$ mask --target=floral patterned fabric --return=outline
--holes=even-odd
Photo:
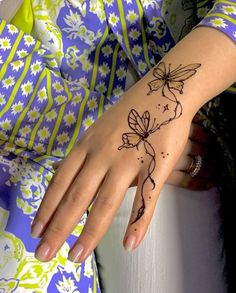
[[[124,1],[102,0],[31,0],[34,25],[30,36],[21,29],[0,19],[0,237],[0,288],[5,292],[100,292],[95,256],[92,254],[84,263],[77,265],[71,263],[66,259],[69,248],[81,232],[87,217],[86,212],[74,231],[53,260],[48,263],[41,263],[33,257],[38,241],[30,237],[30,226],[48,184],[53,174],[52,163],[65,157],[79,138],[88,127],[123,95],[128,65],[130,62],[140,77],[144,76],[180,39],[198,25],[210,26],[219,29],[236,42],[236,4],[231,1],[216,1],[214,6],[212,1],[184,1],[128,0]]]

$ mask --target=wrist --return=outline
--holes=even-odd
[[[198,91],[192,89],[192,81],[198,73],[198,69],[199,71],[202,64],[196,63],[185,65],[182,64],[173,66],[169,63],[162,61],[154,67],[140,80],[131,88],[126,92],[123,98],[126,102],[131,104],[131,109],[135,104],[135,108],[141,111],[146,110],[151,110],[155,108],[163,108],[163,112],[167,110],[167,108],[174,110],[175,106],[178,106],[176,117],[184,115],[186,117],[192,118],[202,105],[202,99],[197,96]]]

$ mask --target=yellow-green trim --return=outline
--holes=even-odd
[[[0,33],[1,35],[6,25],[6,22],[2,19],[0,23]]]
[[[80,130],[83,115],[85,106],[87,101],[89,97],[89,93],[90,93],[88,89],[84,88],[85,90],[85,96],[80,106],[79,113],[75,129],[72,137],[68,146],[66,150],[66,155],[68,154],[74,145],[77,137]],[[101,39],[96,49],[95,56],[93,71],[92,76],[91,85],[90,87],[92,91],[94,89],[97,75],[98,68],[99,58],[101,47],[105,41],[106,38],[108,34],[108,26],[107,26]]]
[[[96,263],[94,257],[93,258],[93,270],[94,274],[93,279],[94,277],[93,282],[93,293],[97,293],[97,273],[96,268],[97,270],[96,265]]]
[[[113,87],[115,76],[115,71],[117,62],[117,58],[119,47],[120,49],[120,45],[121,44],[117,43],[114,50],[112,60],[112,64],[110,78],[107,93],[106,97],[107,96],[108,98],[111,94]],[[103,94],[102,96],[99,103],[98,117],[100,117],[103,113],[104,101],[105,97]]]
[[[47,86],[48,100],[47,106],[45,108],[39,120],[35,126],[31,134],[29,146],[29,149],[32,149],[33,147],[34,142],[36,134],[42,122],[45,115],[49,110],[51,107],[53,103],[53,101],[51,93],[51,78],[50,73],[48,69],[45,69],[47,82]]]
[[[55,139],[61,124],[62,118],[63,120],[63,115],[65,110],[66,104],[64,104],[61,108],[59,112],[59,114],[52,133],[47,150],[47,154],[49,154],[51,153],[54,142]],[[73,93],[69,92],[68,85],[64,81],[65,90],[67,94],[68,98],[68,103],[72,98],[72,94]]]
[[[51,152],[54,141],[59,128],[60,127],[62,118],[63,118],[64,110],[66,106],[66,105],[67,104],[63,105],[63,113],[62,111],[61,113],[62,109],[60,110],[59,115],[57,121],[59,121],[59,116],[60,118],[60,123],[56,122],[56,126],[53,131],[48,147],[47,152],[47,154],[39,157],[34,160],[37,162],[39,162],[49,157],[49,156]],[[65,90],[67,94],[68,98],[68,103],[72,98],[72,93],[69,91],[68,86],[66,82],[64,82]]]
[[[99,56],[101,47],[105,41],[106,38],[108,34],[109,30],[108,26],[107,26],[101,39],[97,47],[95,54],[94,65],[92,75],[91,85],[90,86],[91,90],[94,90],[96,80],[97,76],[98,66],[99,60]]]
[[[234,92],[236,93],[236,88],[232,86],[228,88],[227,87],[227,91]]]
[[[14,143],[13,142],[18,131],[22,122],[28,111],[35,98],[36,95],[39,87],[42,81],[45,76],[45,72],[43,71],[40,76],[34,89],[33,94],[32,94],[30,99],[27,105],[20,115],[14,128],[12,132],[11,137],[9,141],[10,143]]]
[[[50,138],[47,150],[47,154],[50,154],[51,153],[55,138],[56,138],[58,131],[60,127],[61,122],[63,118],[63,115],[65,110],[66,104],[64,104],[61,108],[58,115],[56,123]]]
[[[216,1],[214,5],[218,4],[222,4],[223,3],[228,4],[234,6],[236,6],[236,3],[234,2],[229,1],[225,0],[216,0]]]
[[[50,157],[49,155],[45,154],[36,158],[34,158],[34,161],[38,163],[39,162]]]
[[[25,148],[24,148],[17,146],[19,148],[15,150],[14,153],[15,154],[17,155],[21,153],[27,149]]]
[[[118,8],[120,16],[120,20],[122,28],[124,40],[126,47],[128,51],[129,57],[130,55],[131,60],[133,60],[133,57],[130,46],[129,41],[127,29],[125,19],[124,9],[123,8],[122,1],[117,1]]]
[[[14,101],[16,96],[18,93],[19,89],[22,84],[22,82],[27,74],[31,63],[32,55],[30,55],[26,60],[25,66],[23,71],[20,77],[14,87],[9,99],[7,103],[3,109],[0,113],[0,116],[4,115],[9,109]]]
[[[198,3],[197,4],[198,9],[200,7],[203,5],[204,5],[209,2],[209,0],[205,0],[203,1],[202,1]]]
[[[149,59],[148,51],[148,47],[147,42],[146,35],[143,22],[142,20],[143,18],[143,14],[144,14],[142,6],[140,2],[138,1],[140,0],[136,0],[137,8],[138,6],[139,15],[141,30],[143,46],[145,60],[147,64],[149,69],[153,68],[152,67]]]
[[[25,32],[25,33],[30,34],[33,28],[34,20],[32,6],[32,0],[24,0],[23,3],[20,8],[17,12],[13,19],[12,18],[11,23]]]
[[[17,49],[22,38],[24,34],[21,30],[18,35],[10,52],[7,59],[4,63],[2,67],[2,70],[0,72],[0,80],[4,78],[5,75],[10,62],[11,62],[15,55]]]
[[[234,24],[236,24],[236,20],[224,14],[218,13],[210,13],[206,15],[205,18],[215,17],[219,17],[227,20]],[[217,28],[221,28],[219,27],[214,27]]]

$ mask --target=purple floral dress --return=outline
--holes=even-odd
[[[43,0],[26,1],[30,4],[25,6],[34,20],[32,31],[28,35],[18,26],[8,23],[0,18],[0,292],[11,292],[100,292],[98,273],[94,253],[82,264],[73,264],[67,260],[68,251],[81,232],[87,217],[86,212],[55,258],[47,263],[41,263],[34,258],[34,251],[39,241],[30,237],[31,223],[43,197],[48,184],[53,174],[52,163],[65,157],[70,151],[75,143],[87,128],[122,96],[125,86],[128,64],[132,65],[140,77],[144,76],[180,39],[198,25],[210,26],[220,30],[236,42],[236,1],[216,1],[214,7],[212,1],[197,1],[194,5],[187,1],[129,0],[118,1],[58,0],[51,1]]]

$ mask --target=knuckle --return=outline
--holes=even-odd
[[[72,207],[79,204],[80,206],[84,205],[88,205],[92,199],[93,195],[94,196],[96,188],[95,188],[94,184],[89,184],[89,182],[85,182],[83,178],[82,179],[78,178],[78,179],[74,181],[74,182],[70,188],[65,195],[64,199],[64,203]]]
[[[82,233],[83,237],[84,237],[84,236],[89,238],[93,240],[94,242],[95,236],[95,235],[93,231],[87,227],[85,226],[83,229]]]
[[[63,232],[62,227],[57,226],[59,225],[52,225],[54,224],[50,225],[49,226],[47,229],[47,235],[56,235],[54,236],[59,237],[57,236],[63,234]]]
[[[57,171],[55,175],[52,178],[50,182],[50,186],[52,187],[63,188],[67,187],[70,182],[66,179],[64,174],[60,171]]]
[[[72,207],[78,204],[79,202],[81,206],[82,205],[83,205],[84,202],[85,204],[86,198],[86,197],[82,195],[77,191],[73,191],[75,192],[71,192],[68,196],[65,197],[65,201],[67,205],[72,206]]]
[[[110,196],[101,196],[97,197],[97,198],[95,202],[96,206],[99,207],[107,209],[113,209],[114,207],[114,200],[110,198],[112,197]]]

